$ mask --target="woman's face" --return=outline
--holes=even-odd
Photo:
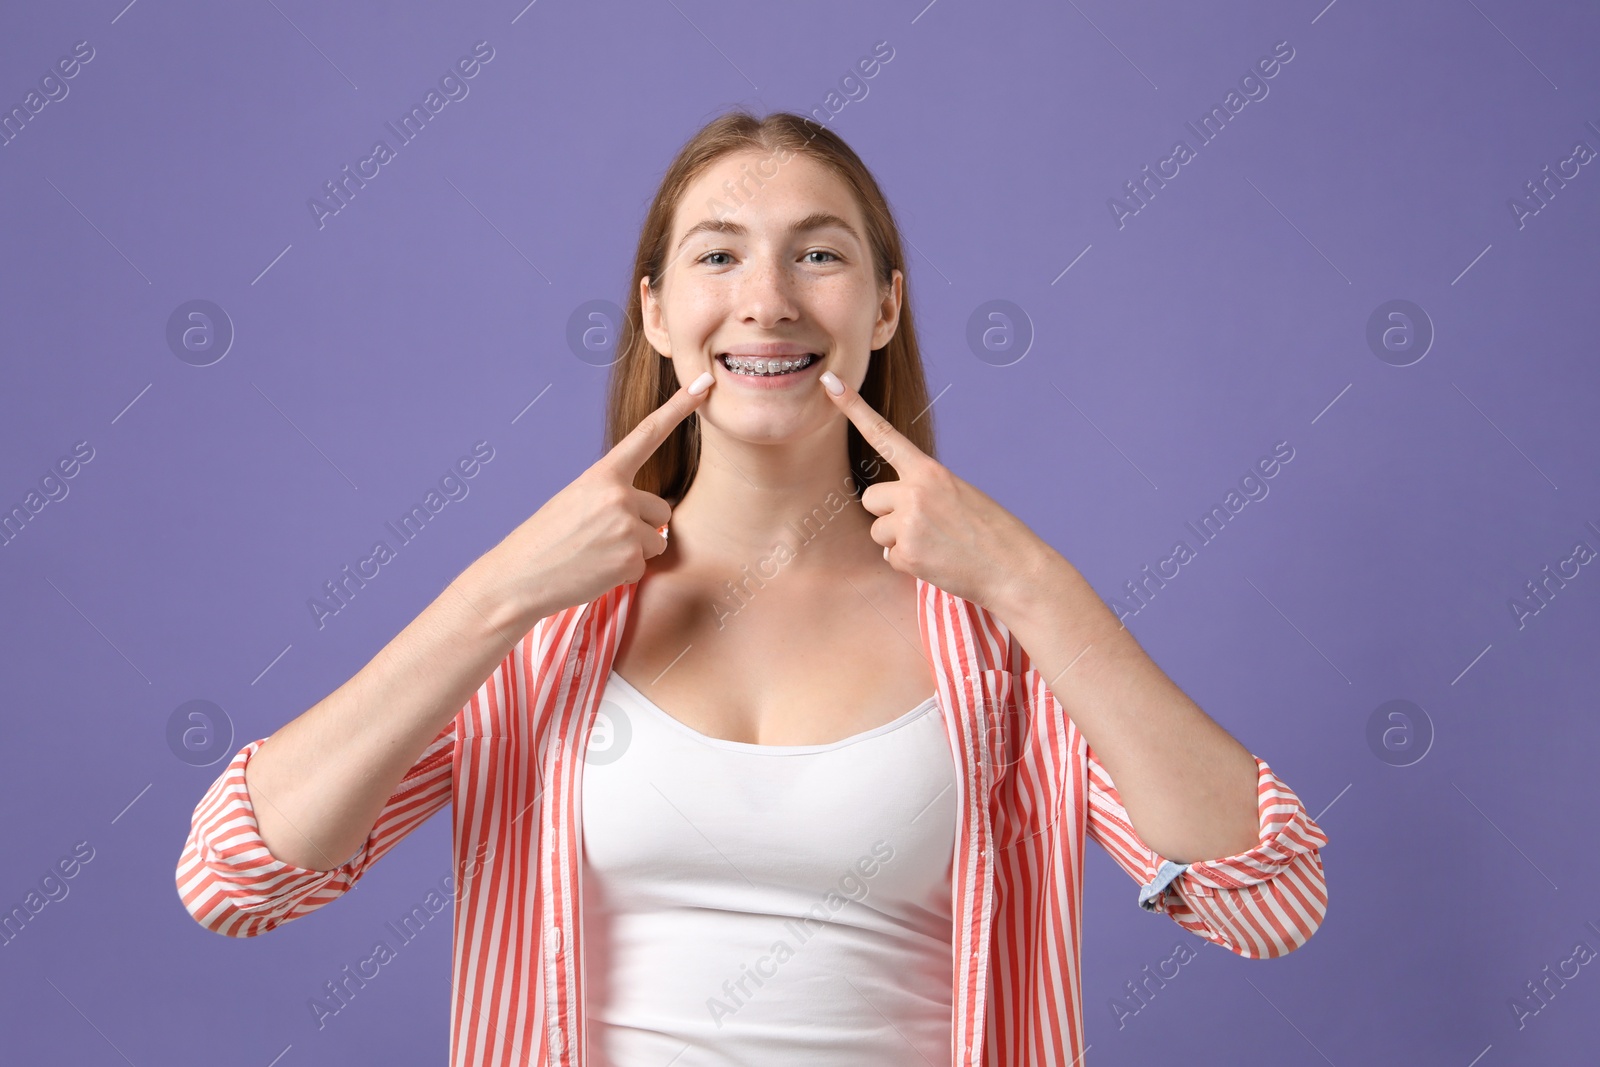
[[[879,287],[861,213],[847,186],[824,166],[799,153],[740,152],[722,156],[688,187],[676,211],[659,295],[641,279],[644,329],[654,349],[672,360],[678,382],[686,385],[708,369],[717,383],[698,414],[706,426],[746,441],[776,443],[811,436],[841,417],[817,381],[825,369],[857,389],[865,378],[871,351],[886,345],[896,328],[902,292],[902,272],[894,270],[891,285]],[[821,357],[799,371],[762,378],[738,374],[719,356],[743,353],[797,360],[809,353]]]

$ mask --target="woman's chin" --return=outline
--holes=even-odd
[[[800,446],[811,440],[820,423],[814,413],[808,418],[799,412],[786,413],[779,417],[774,411],[744,410],[730,415],[725,412],[711,418],[702,407],[701,412],[702,432],[708,429],[721,438],[744,444],[776,446],[787,445]],[[789,409],[790,405],[772,405]]]

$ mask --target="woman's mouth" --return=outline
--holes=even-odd
[[[722,353],[715,358],[731,373],[743,377],[772,378],[796,374],[808,368],[821,359],[820,354],[814,353],[788,357],[766,357],[738,356]]]

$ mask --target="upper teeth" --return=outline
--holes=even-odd
[[[725,355],[724,358],[730,369],[737,373],[765,375],[787,373],[808,364],[814,358],[810,353],[799,357],[774,359]]]

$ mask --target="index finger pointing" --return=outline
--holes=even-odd
[[[830,371],[826,371],[819,378],[830,398],[844,413],[857,428],[866,442],[876,450],[883,459],[903,472],[913,463],[926,459],[926,455],[885,417],[878,412],[854,389],[850,387]],[[835,395],[829,387],[830,381],[841,389],[841,394]]]
[[[712,372],[706,371],[688,386],[683,386],[666,401],[644,418],[609,451],[606,460],[627,474],[630,480],[683,420],[703,403],[709,393],[713,379]]]

